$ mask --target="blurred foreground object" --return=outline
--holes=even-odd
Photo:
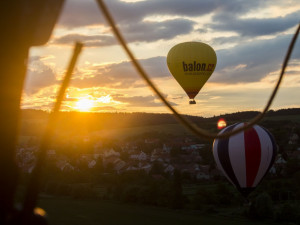
[[[0,135],[0,224],[9,224],[12,219],[14,208],[14,196],[18,182],[18,169],[15,160],[15,152],[17,135],[20,116],[20,105],[21,97],[26,71],[26,66],[28,57],[28,53],[30,46],[46,44],[50,36],[63,4],[64,0],[11,0],[9,1],[1,1],[0,6],[0,19],[1,33],[0,43],[1,47],[0,54],[0,125],[1,123]]]

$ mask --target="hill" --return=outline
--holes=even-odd
[[[182,134],[187,132],[176,120],[172,114],[137,113],[93,113],[71,112],[60,112],[59,121],[57,127],[60,132],[74,133],[78,135],[98,131],[104,133],[125,133],[129,134],[134,130],[136,130],[132,133],[140,133],[146,131],[156,131],[181,133]],[[223,118],[230,124],[237,122],[248,121],[260,113],[256,111],[244,111],[207,118],[194,116],[184,115],[184,116],[193,123],[197,124],[202,128],[216,131],[215,129],[218,118]],[[42,133],[45,127],[49,114],[48,112],[37,110],[27,110],[22,110],[21,135],[38,135]],[[266,116],[263,120],[263,123],[267,123],[271,121],[289,121],[300,122],[300,108],[294,108],[292,109],[281,109],[276,111],[272,110],[268,112]]]

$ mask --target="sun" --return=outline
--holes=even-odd
[[[79,111],[86,112],[90,111],[93,107],[94,105],[94,101],[90,99],[79,99],[76,103],[76,104],[74,108],[78,110]]]

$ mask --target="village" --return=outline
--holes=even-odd
[[[61,172],[75,171],[79,171],[83,168],[90,169],[98,169],[96,172],[107,174],[115,173],[120,174],[131,171],[143,171],[147,174],[157,177],[161,176],[168,177],[173,176],[176,169],[186,178],[194,181],[201,180],[209,180],[218,178],[222,175],[216,167],[211,153],[212,144],[202,142],[186,136],[164,139],[157,137],[141,138],[129,141],[118,141],[112,146],[107,146],[100,140],[94,140],[91,145],[89,137],[82,137],[82,142],[87,144],[89,147],[88,151],[82,152],[78,151],[79,147],[73,144],[73,150],[70,148],[68,154],[62,154],[59,149],[52,148],[47,151],[47,161],[53,163]],[[281,176],[286,174],[286,165],[288,160],[300,160],[300,154],[299,137],[296,133],[292,133],[289,137],[288,144],[288,150],[282,154],[278,154],[273,166],[269,172],[271,176]],[[34,167],[38,150],[38,145],[24,146],[20,146],[17,150],[17,161],[19,166],[24,173],[31,173]]]

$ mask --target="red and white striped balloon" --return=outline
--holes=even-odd
[[[276,143],[271,133],[261,126],[256,125],[245,131],[241,132],[226,139],[215,139],[213,146],[213,153],[215,161],[218,167],[232,184],[246,197],[260,182],[270,169],[275,159],[276,153]],[[239,123],[227,127],[219,133],[224,133],[237,129],[245,125],[243,123]]]

